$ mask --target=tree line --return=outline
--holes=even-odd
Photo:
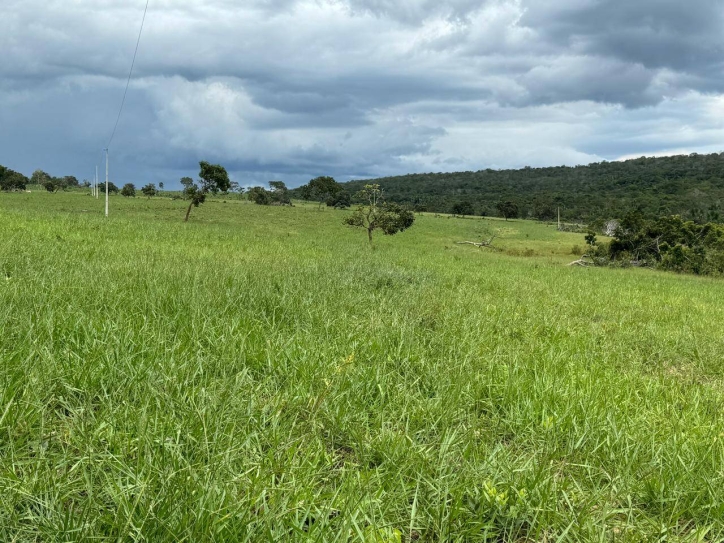
[[[676,215],[699,224],[724,221],[724,153],[703,155],[697,154],[651,158],[644,157],[618,162],[602,162],[572,167],[525,168],[514,170],[485,170],[450,173],[426,173],[348,182],[342,185],[345,191],[353,195],[369,183],[384,185],[388,201],[409,206],[416,211],[531,219],[550,221],[557,219],[559,210],[563,220],[590,223],[621,217],[636,210],[648,219]]]
[[[81,185],[77,178],[73,176],[54,177],[47,173],[41,170],[36,170],[30,178],[20,173],[0,165],[0,190],[5,191],[23,191],[27,189],[27,185],[38,185],[43,187],[50,192],[55,192],[69,188],[81,187]]]
[[[628,214],[616,225],[610,242],[599,242],[593,230],[584,237],[589,250],[580,261],[574,262],[583,265],[630,266],[645,267],[690,274],[724,276],[724,225],[711,222],[700,224],[677,215],[648,219],[637,211]]]

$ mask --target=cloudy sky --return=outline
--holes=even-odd
[[[724,143],[724,2],[718,0],[283,0],[152,0],[124,113],[111,148],[111,178],[118,183],[164,182],[168,188],[181,176],[198,173],[198,160],[220,162],[242,185],[282,179],[295,186],[317,175],[332,175],[340,180],[407,173],[586,163],[632,156],[723,151]],[[146,0],[0,0],[0,163],[27,174],[40,167],[52,174],[90,178],[115,123]]]

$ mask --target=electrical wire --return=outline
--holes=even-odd
[[[110,138],[106,147],[106,149],[110,149],[110,146],[113,140],[123,111],[134,68],[142,34],[150,0],[147,0],[146,3],[140,28],[131,66],[122,100],[114,127]]]

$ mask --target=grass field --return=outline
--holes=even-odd
[[[346,212],[301,205],[291,208],[261,207],[238,201],[209,200],[183,224],[183,201],[111,198],[111,219],[102,218],[102,202],[83,194],[0,194],[0,540],[5,541],[586,541],[721,541],[724,536],[724,282],[641,270],[568,268],[573,244],[583,245],[583,236],[530,222],[420,216],[412,230],[367,244],[366,234],[340,225]],[[497,230],[500,253],[458,245],[454,241],[479,239]]]

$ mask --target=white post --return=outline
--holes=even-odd
[[[561,228],[560,209],[560,207],[558,207],[558,208],[558,229],[560,232]]]
[[[108,181],[109,164],[108,153],[108,149],[106,149],[106,172],[105,195],[105,216],[108,217],[109,213],[109,204]]]
[[[98,166],[96,166],[95,171],[95,182],[94,191],[94,195],[98,200]]]

